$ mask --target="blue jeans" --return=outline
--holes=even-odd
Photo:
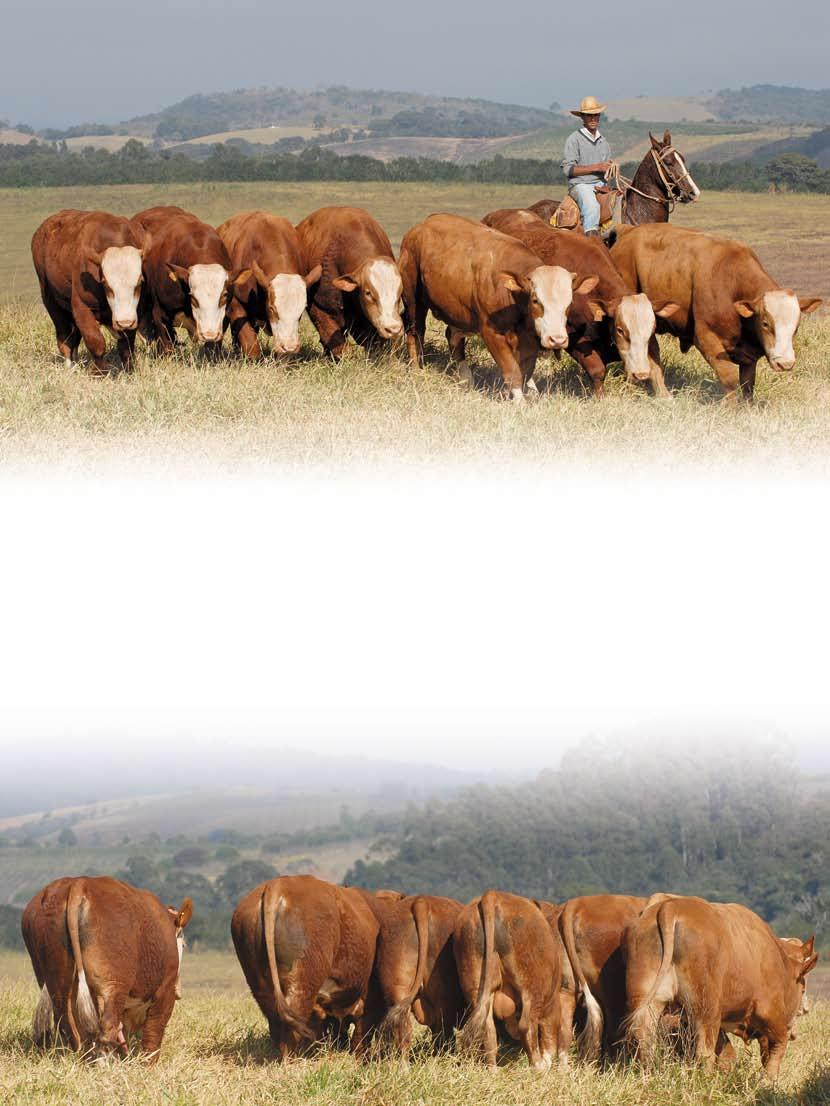
[[[585,182],[577,180],[570,183],[569,192],[580,208],[584,232],[598,229],[600,220],[600,205],[595,193],[596,183],[592,181]]]

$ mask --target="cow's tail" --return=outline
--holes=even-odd
[[[67,901],[66,916],[68,935],[77,973],[77,992],[76,1003],[78,1019],[77,1028],[82,1037],[93,1038],[97,1037],[100,1029],[97,1010],[87,980],[83,962],[79,930],[80,913],[84,900],[84,889],[81,880],[76,880],[71,884]]]
[[[482,1034],[492,1010],[492,973],[495,950],[495,894],[489,890],[479,900],[479,912],[482,923],[484,945],[482,963],[482,971],[477,1002],[469,1014],[462,1031],[461,1040],[462,1046],[469,1051],[480,1051]]]
[[[428,901],[418,896],[413,904],[413,915],[418,944],[418,953],[415,974],[410,989],[386,1014],[381,1027],[383,1034],[392,1039],[397,1038],[406,1019],[410,1016],[411,1008],[424,983],[429,949],[430,909]]]
[[[664,1007],[671,997],[664,986],[672,967],[675,943],[676,915],[674,903],[670,900],[665,902],[658,908],[655,919],[662,946],[661,960],[647,993],[634,1003],[625,1020],[625,1041],[631,1050],[647,1059],[652,1053],[660,1016]]]
[[[586,1060],[598,1060],[600,1056],[604,1029],[604,1014],[602,1008],[589,987],[577,953],[574,932],[574,908],[569,901],[559,917],[559,931],[577,984],[585,1002],[587,1016],[586,1023],[577,1041],[580,1056]]]
[[[269,970],[274,994],[276,1014],[283,1023],[307,1040],[313,1041],[315,1036],[308,1023],[292,1010],[285,997],[279,977],[275,945],[275,937],[276,919],[282,903],[282,898],[277,881],[269,881],[265,887],[262,900],[262,918]]]
[[[52,1042],[54,1033],[54,1007],[45,983],[41,990],[33,1021],[33,1039],[36,1044],[46,1046]]]

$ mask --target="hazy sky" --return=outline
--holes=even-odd
[[[48,747],[95,772],[100,747],[157,760],[162,774],[167,748],[202,760],[230,742],[275,749],[307,746],[319,754],[366,756],[480,768],[532,769],[557,762],[563,749],[586,736],[650,736],[655,742],[692,733],[784,734],[805,752],[806,764],[826,763],[830,715],[826,640],[830,603],[826,580],[830,555],[822,484],[745,472],[698,481],[621,467],[586,480],[572,473],[477,472],[468,478],[411,472],[374,480],[349,474],[288,479],[273,473],[247,479],[126,477],[114,459],[111,477],[6,479],[0,485],[5,539],[0,548],[0,671],[3,675],[0,745],[29,751],[37,767]]]
[[[476,0],[419,0],[415,5],[383,0],[299,2],[248,0],[241,9],[227,0],[145,0],[140,4],[113,5],[109,0],[27,0],[4,9],[0,82],[0,116],[39,125],[118,120],[162,107],[192,93],[277,84],[307,88],[333,84],[477,96],[547,107],[554,98],[566,105],[588,93],[616,98],[642,94],[683,94],[760,83],[826,87],[830,7],[825,0],[798,0],[786,6],[752,0],[701,0],[673,6],[661,0],[598,1],[586,6],[572,5],[567,15],[548,0],[527,0],[517,5],[488,5]]]

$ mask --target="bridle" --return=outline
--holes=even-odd
[[[684,194],[681,185],[685,180],[693,184],[691,176],[680,154],[672,144],[659,150],[652,147],[650,151],[660,180],[666,192],[665,196],[656,196],[648,194],[635,187],[632,180],[622,175],[618,162],[612,162],[606,177],[613,181],[614,185],[622,194],[622,216],[624,220],[628,193],[633,192],[650,201],[659,203],[667,208],[669,216]],[[680,158],[685,171],[679,176],[674,175],[664,161],[670,154]]]

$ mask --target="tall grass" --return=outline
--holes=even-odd
[[[675,1061],[664,1061],[651,1071],[621,1064],[604,1070],[572,1061],[569,1068],[542,1075],[531,1072],[523,1055],[507,1055],[497,1073],[449,1054],[433,1058],[421,1038],[409,1066],[395,1060],[362,1063],[341,1052],[328,1051],[281,1066],[276,1062],[264,1021],[250,996],[221,989],[192,989],[185,973],[185,992],[172,1017],[159,1064],[147,1068],[137,1056],[93,1066],[64,1050],[38,1051],[30,1043],[30,1027],[37,994],[32,982],[0,980],[0,1101],[18,1106],[115,1106],[171,1106],[255,1106],[278,1103],[282,1106],[426,1106],[479,1106],[483,1101],[498,1106],[693,1106],[705,1102],[717,1106],[817,1106],[830,1100],[830,1007],[822,1003],[799,1023],[799,1039],[790,1045],[778,1084],[774,1087],[763,1077],[756,1048],[739,1048],[740,1060],[733,1074],[710,1075]]]

